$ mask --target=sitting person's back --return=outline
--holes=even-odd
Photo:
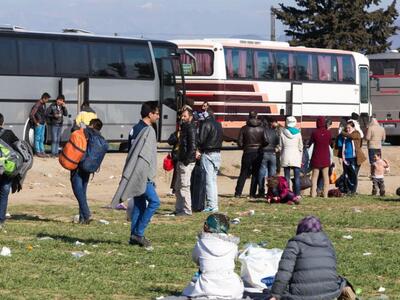
[[[207,219],[204,225],[204,231],[200,233],[196,244],[192,254],[193,261],[199,266],[199,277],[194,279],[183,291],[183,295],[191,298],[200,297],[205,298],[210,297],[214,297],[232,299],[241,299],[244,291],[243,283],[238,275],[234,272],[235,264],[235,259],[237,255],[239,239],[228,234],[229,226],[229,220],[225,215],[219,214],[212,214]]]
[[[289,240],[287,245],[283,253],[271,292],[275,299],[297,300],[311,300],[315,299],[324,300],[332,300],[339,296],[345,285],[345,281],[338,276],[336,269],[336,255],[332,243],[323,231],[319,219],[312,216],[305,218],[299,223],[296,236]]]

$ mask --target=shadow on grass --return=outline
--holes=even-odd
[[[159,294],[163,295],[167,295],[167,297],[172,296],[178,297],[181,296],[182,291],[177,291],[179,290],[171,288],[167,287],[163,288],[164,287],[152,287],[148,289],[151,290],[149,291]],[[186,297],[181,297],[183,298],[178,298],[181,299],[189,299]]]
[[[10,219],[11,220],[15,220],[22,221],[20,220],[27,221],[32,221],[49,222],[54,222],[59,223],[62,221],[50,219],[41,217],[36,215],[22,214],[13,214]]]
[[[389,198],[375,197],[374,200],[376,200],[386,202],[396,202],[400,203],[400,199],[396,198]]]
[[[50,237],[56,240],[59,240],[63,242],[68,243],[75,244],[76,242],[77,241],[82,242],[88,244],[97,244],[101,243],[114,244],[122,244],[122,242],[120,241],[110,240],[90,239],[84,239],[76,237],[69,236],[63,235],[56,235],[43,232],[37,234],[37,238],[48,237]]]

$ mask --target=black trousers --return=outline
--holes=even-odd
[[[242,156],[240,173],[235,190],[235,195],[238,196],[242,195],[243,190],[246,180],[250,175],[254,178],[257,179],[261,162],[262,157],[259,151],[258,150],[254,151],[245,151]],[[252,180],[250,190],[250,196],[255,197],[257,188],[257,181],[258,180]]]

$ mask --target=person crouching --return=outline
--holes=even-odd
[[[198,240],[192,253],[192,259],[199,267],[199,276],[194,278],[184,290],[182,294],[187,297],[194,298],[198,297],[207,298],[214,298],[241,299],[243,295],[244,287],[243,283],[239,276],[234,272],[235,266],[235,261],[238,251],[239,238],[233,236],[228,234],[229,228],[229,218],[222,214],[212,214],[206,219],[203,230],[198,236]]]

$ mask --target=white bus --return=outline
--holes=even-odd
[[[131,126],[139,120],[141,104],[146,101],[158,101],[161,108],[161,116],[158,128],[158,140],[166,140],[176,128],[176,114],[179,104],[173,67],[175,63],[177,46],[170,42],[118,37],[99,36],[77,30],[68,30],[63,33],[30,32],[11,26],[2,26],[0,32],[0,111],[5,117],[7,127],[13,130],[21,138],[28,139],[31,131],[29,125],[28,118],[31,107],[40,97],[43,92],[48,92],[54,100],[58,94],[64,94],[69,115],[65,118],[62,136],[63,141],[68,139],[73,121],[83,102],[89,102],[104,124],[102,132],[105,138],[110,141],[120,142],[127,139]]]
[[[369,55],[371,74],[371,91],[372,113],[384,127],[386,131],[387,141],[394,145],[400,145],[400,53],[397,51],[391,51],[391,52]]]
[[[371,112],[369,92],[369,63],[367,57],[358,53],[347,51],[298,47],[290,47],[289,43],[253,40],[223,39],[206,39],[202,40],[178,40],[172,41],[187,53],[180,56],[185,76],[186,95],[188,103],[198,108],[203,101],[208,101],[214,110],[216,117],[222,124],[226,141],[237,139],[239,128],[244,125],[250,111],[255,111],[262,115],[274,115],[279,121],[283,121],[286,115],[295,115],[306,136],[315,125],[315,118],[320,115],[332,118],[334,126],[338,126],[342,117],[349,117],[353,111],[360,114],[362,121],[367,122]]]

